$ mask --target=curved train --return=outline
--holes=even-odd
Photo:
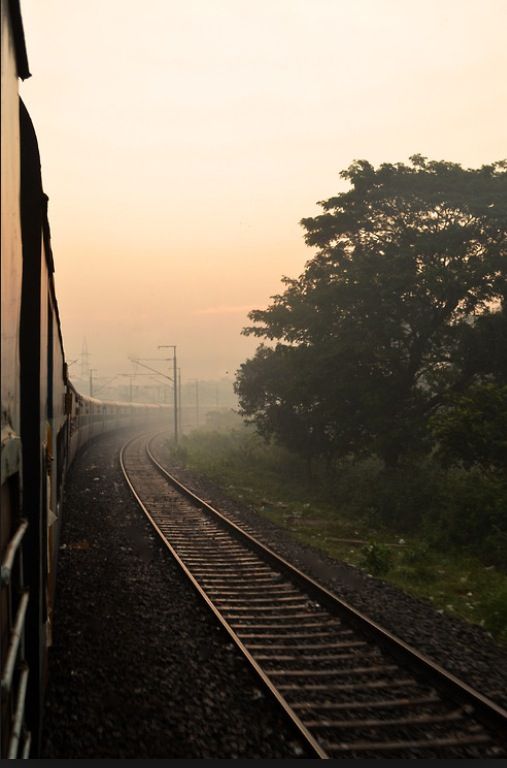
[[[47,211],[48,198],[43,191],[38,143],[31,119],[19,95],[19,79],[30,77],[19,0],[1,0],[1,186],[2,190],[1,265],[2,288],[1,477],[0,551],[1,563],[0,625],[1,635],[1,714],[0,753],[2,758],[20,759],[39,756],[43,705],[54,598],[57,554],[62,515],[62,499],[66,473],[77,451],[93,437],[108,430],[160,423],[162,406],[103,401],[80,394],[69,380],[54,281],[54,267]]]

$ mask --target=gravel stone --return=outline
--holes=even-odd
[[[308,757],[295,729],[289,724],[274,700],[259,689],[259,680],[201,600],[139,510],[120,472],[118,454],[126,433],[115,433],[90,442],[78,456],[67,478],[63,525],[57,574],[57,589],[41,758],[252,758],[272,759]],[[96,479],[102,492],[92,496],[90,488]]]
[[[358,568],[334,559],[311,547],[292,540],[285,529],[263,518],[246,505],[230,499],[212,482],[179,466],[171,465],[163,459],[162,436],[153,443],[154,451],[162,464],[197,495],[225,513],[239,525],[247,527],[260,541],[351,605],[470,685],[507,709],[507,651],[496,644],[489,634],[482,628],[436,610],[430,601],[414,597]]]
[[[185,578],[136,505],[119,469],[118,452],[127,437],[123,431],[91,441],[77,458],[66,481],[64,520],[57,577],[57,593],[41,758],[311,758],[277,706]],[[167,468],[203,498],[255,534],[265,544],[364,613],[503,706],[507,706],[507,654],[480,628],[436,611],[429,602],[411,596],[381,580],[290,539],[287,531],[264,519],[247,506],[229,498],[212,483],[178,466]]]

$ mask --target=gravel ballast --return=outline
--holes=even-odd
[[[158,538],[134,500],[120,472],[118,453],[127,436],[119,433],[95,440],[79,454],[67,478],[64,519],[57,575],[57,592],[41,758],[284,758],[307,757],[296,732],[288,724],[275,702],[266,694],[237,649],[209,611]]]
[[[127,436],[123,432],[95,440],[79,455],[67,479],[65,517],[60,554],[53,646],[51,650],[42,758],[282,758],[309,757],[295,733],[242,658],[155,535],[133,499],[119,468],[118,453]],[[479,628],[437,612],[429,603],[417,599],[380,580],[289,539],[286,532],[247,507],[229,499],[211,483],[179,467],[167,467],[200,496],[254,529],[260,540],[353,605],[475,687],[505,705],[507,697],[507,655]]]
[[[290,539],[286,530],[259,515],[249,507],[230,499],[210,481],[179,466],[170,465],[165,458],[163,447],[164,436],[162,435],[152,443],[157,457],[166,468],[199,496],[225,513],[239,525],[243,522],[254,530],[258,539],[347,602],[464,681],[507,709],[507,652],[496,644],[488,633],[480,627],[436,610],[430,602],[412,596],[380,579],[371,577],[363,570],[333,559],[311,547]]]

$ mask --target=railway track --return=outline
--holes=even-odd
[[[505,757],[507,753],[504,736],[507,731],[507,712],[389,633],[283,560],[175,480],[157,461],[150,448],[150,439],[144,434],[129,441],[121,450],[121,468],[137,501],[171,553],[313,751],[319,758],[450,758]]]

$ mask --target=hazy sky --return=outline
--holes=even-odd
[[[281,275],[298,276],[313,252],[305,246],[299,219],[319,213],[317,203],[345,187],[337,174],[355,159],[403,162],[414,152],[474,167],[507,156],[507,0],[177,0],[21,0],[32,77],[20,87],[38,134],[45,191],[50,197],[50,217],[58,294],[67,358],[78,358],[85,336],[97,377],[130,370],[127,356],[158,357],[157,344],[177,344],[183,379],[231,377],[241,362],[253,352],[258,341],[239,335],[249,309],[265,307],[271,296],[281,290]]]

